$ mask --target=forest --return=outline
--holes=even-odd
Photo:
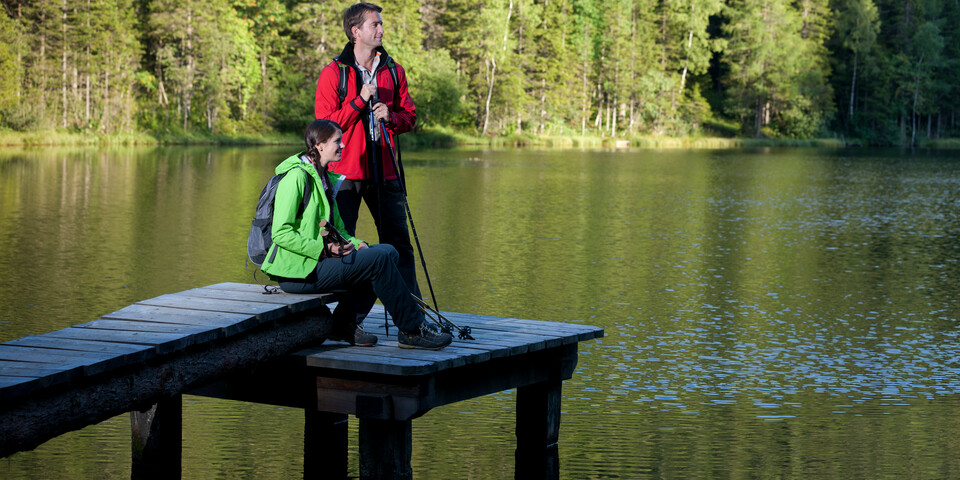
[[[483,137],[515,135],[599,136],[626,139],[642,136],[730,136],[768,138],[836,138],[872,145],[915,145],[927,140],[960,137],[956,115],[960,102],[960,0],[382,0],[385,48],[406,70],[418,114],[417,130],[439,129]],[[70,132],[241,135],[268,132],[300,132],[311,118],[318,73],[346,44],[340,13],[353,1],[217,0],[0,0],[0,129],[11,131],[61,130]]]

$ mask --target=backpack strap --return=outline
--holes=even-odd
[[[299,167],[300,170],[303,171],[306,178],[302,200],[300,207],[299,207],[297,216],[301,218],[303,214],[312,195],[312,183],[310,179],[310,175],[304,167]]]
[[[339,57],[333,59],[337,65],[339,74],[338,95],[340,104],[341,106],[347,94],[348,88],[347,82],[348,82],[350,66],[339,61]]]
[[[387,63],[387,67],[392,79],[394,87],[394,100],[396,100],[396,96],[398,92],[399,86],[399,79],[396,65],[392,57],[388,56]]]

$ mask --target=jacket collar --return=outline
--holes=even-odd
[[[356,61],[353,49],[353,44],[348,41],[340,55],[334,57],[334,60],[352,67],[356,66]],[[381,45],[374,50],[381,53],[381,60],[377,70],[379,70],[386,66],[389,55]]]

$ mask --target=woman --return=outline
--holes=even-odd
[[[364,242],[347,234],[336,207],[335,196],[342,177],[327,170],[328,164],[339,161],[343,146],[341,129],[337,123],[329,120],[314,120],[305,131],[306,152],[289,157],[276,167],[276,175],[288,172],[278,184],[275,200],[272,233],[273,245],[261,268],[279,282],[280,288],[289,293],[320,293],[346,289],[333,313],[334,324],[330,338],[370,347],[376,343],[378,337],[364,332],[360,324],[379,297],[400,331],[398,341],[401,348],[441,349],[451,342],[452,336],[439,330],[436,325],[426,322],[423,313],[407,288],[397,268],[398,254],[392,246],[385,244],[369,246]],[[311,183],[311,195],[304,210],[299,213],[307,181]],[[343,244],[330,240],[339,236],[346,240]]]

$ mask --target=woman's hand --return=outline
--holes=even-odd
[[[335,242],[331,242],[328,246],[331,256],[336,257],[344,257],[354,252],[355,248],[353,244],[349,242],[341,245]]]
[[[358,251],[359,250],[365,249],[369,247],[365,242],[361,242],[357,247]]]

